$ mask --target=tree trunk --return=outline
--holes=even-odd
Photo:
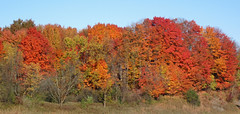
[[[64,101],[65,100],[60,99],[60,108],[62,108]]]
[[[61,109],[63,104],[63,103],[61,101],[60,106]]]
[[[107,92],[105,90],[104,95],[104,102],[103,103],[105,109],[106,106],[106,96],[107,98],[106,94]]]

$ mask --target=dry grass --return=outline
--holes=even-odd
[[[168,96],[162,96],[160,101],[157,101],[151,104],[143,104],[143,103],[138,105],[120,104],[114,103],[108,104],[106,108],[103,107],[102,104],[98,103],[89,104],[85,106],[84,107],[81,103],[69,102],[64,104],[62,108],[60,108],[58,104],[45,102],[34,103],[28,102],[22,105],[17,105],[9,106],[9,108],[4,108],[3,106],[0,110],[0,113],[5,114],[36,114],[40,113],[61,114],[75,114],[79,113],[102,114],[113,114],[111,113],[118,114],[173,114],[217,114],[221,113],[226,114],[240,114],[240,109],[237,108],[233,103],[229,103],[225,101],[225,94],[221,92],[212,92],[210,93],[202,92],[198,94],[201,102],[201,106],[193,106],[187,103],[182,97],[176,96],[172,97]]]

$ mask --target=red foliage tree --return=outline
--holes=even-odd
[[[195,41],[191,54],[192,52],[192,67],[190,72],[193,77],[194,77],[193,82],[194,80],[193,87],[197,90],[199,90],[206,89],[211,82],[212,81],[211,76],[211,67],[213,63],[212,58],[208,49],[208,47],[206,39],[202,37],[200,37],[200,38],[196,40],[196,43]]]
[[[238,61],[237,56],[236,45],[233,41],[232,42],[228,36],[220,31],[217,31],[217,37],[221,38],[220,39],[221,44],[222,44],[221,48],[224,52],[226,68],[226,72],[223,78],[226,82],[225,83],[225,88],[229,87],[229,82],[230,84],[231,82],[230,86],[232,84],[231,81],[232,83],[235,79],[236,70],[238,67]]]
[[[23,52],[23,57],[25,65],[26,64],[35,63],[35,64],[39,64],[41,68],[41,72],[47,72],[52,70],[51,59],[50,57],[52,49],[49,44],[47,39],[39,32],[35,29],[37,28],[30,28],[27,33],[27,35],[26,37],[22,39],[21,43],[19,46],[22,52]]]
[[[159,17],[154,17],[153,20],[148,19],[144,20],[143,25],[144,29],[143,31],[145,32],[144,39],[146,39],[144,43],[148,49],[145,49],[147,53],[145,53],[144,57],[146,62],[150,62],[150,66],[151,65],[155,67],[159,67],[163,64],[167,64],[167,69],[174,69],[172,68],[176,66],[179,68],[177,72],[169,70],[168,74],[173,74],[171,75],[167,75],[170,80],[164,80],[165,86],[170,95],[171,94],[175,94],[175,93],[184,91],[190,88],[191,88],[192,82],[192,77],[189,75],[191,63],[190,57],[190,53],[187,49],[183,44],[181,28],[180,30],[172,20]],[[171,90],[166,85],[167,83],[167,85],[173,82],[177,81],[177,79],[182,79],[179,89],[180,90],[176,92]],[[171,76],[178,76],[178,78],[171,78]],[[177,74],[172,75],[174,74],[173,73],[179,73]],[[178,74],[182,74],[183,75],[178,75]],[[140,80],[141,82],[141,77]]]
[[[195,21],[189,21],[178,19],[175,20],[175,21],[181,29],[182,30],[183,38],[183,44],[187,47],[191,54],[191,62],[192,64],[190,74],[192,78],[193,83],[193,87],[197,90],[199,90],[207,88],[207,85],[209,85],[211,81],[211,71],[212,61],[210,53],[208,49],[208,47],[206,39],[202,37],[201,33],[200,35],[201,30],[200,26],[195,23]]]

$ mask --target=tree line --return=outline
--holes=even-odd
[[[180,95],[191,89],[198,91],[215,90],[219,91],[228,89],[234,85],[238,85],[240,81],[239,70],[239,55],[236,44],[225,34],[218,29],[210,26],[204,28],[200,26],[194,21],[189,21],[182,19],[171,19],[160,17],[155,17],[152,19],[147,19],[130,27],[119,27],[113,24],[105,24],[99,23],[93,26],[88,27],[79,31],[75,28],[65,28],[57,24],[37,25],[31,20],[16,20],[8,27],[0,28],[0,86],[1,92],[0,98],[2,102],[21,102],[22,97],[26,96],[31,97],[44,93],[51,101],[63,104],[69,95],[78,96],[84,91],[96,91],[100,97],[100,101],[105,105],[108,100],[119,100],[122,102],[128,101],[130,92],[134,96],[139,96],[146,94],[156,99],[161,95]],[[85,98],[81,96],[80,100]]]

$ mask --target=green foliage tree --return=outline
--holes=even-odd
[[[14,33],[19,30],[23,28],[30,29],[28,28],[34,27],[35,27],[35,26],[34,22],[30,19],[31,20],[27,20],[23,21],[22,19],[17,19],[19,20],[15,20],[14,19],[13,24],[10,25],[10,30],[13,34]]]

